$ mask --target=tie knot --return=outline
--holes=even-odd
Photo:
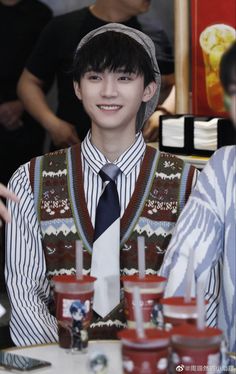
[[[117,177],[120,172],[120,168],[114,164],[112,163],[107,163],[107,164],[103,166],[99,173],[103,181],[103,182],[111,180],[115,181]]]

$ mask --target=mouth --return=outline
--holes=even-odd
[[[100,104],[101,105],[97,105],[98,108],[103,111],[117,111],[121,109],[122,107],[121,105],[117,105],[113,104],[108,105]]]

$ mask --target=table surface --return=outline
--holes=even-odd
[[[80,353],[72,354],[61,348],[57,344],[41,345],[13,349],[7,350],[7,352],[51,362],[52,366],[46,368],[29,371],[27,373],[58,374],[84,374],[93,373],[89,369],[89,358],[96,353],[102,353],[106,355],[108,359],[108,368],[105,374],[122,374],[121,353],[121,346],[119,341],[90,341],[89,344],[87,353]],[[4,373],[11,372],[0,368],[0,374]]]

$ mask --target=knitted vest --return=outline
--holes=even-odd
[[[90,273],[93,236],[94,229],[87,208],[84,192],[80,145],[76,145],[71,148],[52,153],[33,159],[30,164],[30,180],[34,195],[37,214],[41,228],[42,240],[47,269],[47,274],[49,281],[54,274],[70,274],[75,272],[75,241],[81,238],[84,248],[84,273]],[[121,220],[121,236],[120,261],[121,275],[136,273],[138,268],[137,249],[137,235],[145,236],[146,250],[146,268],[148,274],[156,274],[160,267],[176,221],[191,191],[192,181],[195,169],[181,160],[172,155],[158,152],[153,147],[147,147],[134,192]]]

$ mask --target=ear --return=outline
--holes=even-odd
[[[80,87],[78,82],[74,81],[73,82],[74,90],[76,95],[79,100],[82,100],[81,92]]]
[[[157,89],[157,85],[156,82],[153,81],[151,82],[146,86],[144,90],[143,95],[142,101],[144,102],[148,102],[154,95]]]

